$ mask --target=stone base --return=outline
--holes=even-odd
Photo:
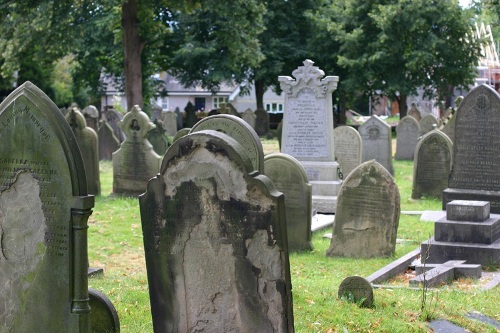
[[[300,161],[305,170],[312,187],[312,203],[313,209],[316,209],[318,213],[335,213],[336,207],[337,195],[339,191],[341,183],[338,177],[339,164],[336,162],[326,162],[304,161]]]
[[[500,238],[491,244],[475,244],[451,242],[446,242],[436,241],[434,237],[429,240],[422,243],[421,246],[421,250],[422,256],[429,255],[425,262],[430,264],[435,263],[443,263],[452,260],[466,260],[466,264],[480,264],[483,266],[500,265]]]
[[[318,213],[328,214],[332,214],[335,213],[336,209],[337,200],[337,196],[327,196],[313,195],[312,198],[312,205],[313,209],[316,209]]]
[[[443,210],[446,210],[446,204],[454,200],[465,200],[486,201],[490,202],[490,213],[500,214],[500,191],[492,191],[474,190],[466,189],[448,188],[443,191],[443,197],[442,204]]]
[[[491,217],[482,222],[454,221],[443,218],[435,222],[435,240],[442,242],[456,242],[465,243],[490,244],[500,238],[500,215],[492,214]]]

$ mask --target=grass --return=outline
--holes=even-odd
[[[449,286],[427,291],[427,296],[426,313],[422,314],[422,295],[420,291],[400,287],[409,285],[403,275],[393,281],[394,289],[375,289],[374,294],[374,308],[359,308],[356,304],[339,300],[337,296],[338,288],[344,278],[352,275],[367,276],[416,248],[433,234],[433,223],[419,221],[419,216],[401,214],[397,238],[406,240],[396,246],[396,252],[393,258],[364,259],[334,258],[324,256],[331,240],[321,237],[327,230],[313,233],[314,251],[290,254],[290,265],[293,289],[295,332],[428,332],[426,319],[441,318],[457,323],[472,332],[497,332],[494,328],[464,317],[467,312],[478,311],[500,321],[500,287],[487,291],[480,291],[480,281],[462,279]],[[151,318],[138,199],[110,196],[112,188],[112,162],[100,162],[102,195],[97,196],[94,211],[89,220],[89,259],[91,267],[103,267],[105,271],[104,277],[90,277],[89,286],[106,294],[114,304],[118,312],[123,333],[153,332]],[[402,211],[419,210],[441,210],[441,201],[434,199],[411,200],[413,162],[394,161],[395,179],[400,190]],[[262,141],[265,154],[278,152],[277,140],[266,139]]]

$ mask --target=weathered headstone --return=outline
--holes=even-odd
[[[102,114],[103,119],[106,121],[113,130],[115,136],[119,141],[121,144],[125,139],[125,134],[123,130],[121,129],[119,125],[123,118],[122,114],[112,109],[108,109],[107,111]]]
[[[352,171],[344,181],[339,192],[331,244],[327,252],[327,256],[353,257],[358,258],[385,257],[393,255],[395,249],[400,210],[400,198],[398,188],[393,178],[381,164],[373,160],[362,164]]]
[[[418,123],[421,119],[421,114],[419,110],[417,108],[415,104],[412,104],[412,105],[409,111],[408,110],[408,115],[412,116]]]
[[[177,117],[176,113],[171,111],[167,111],[162,113],[162,118],[163,122],[166,132],[169,136],[174,136],[177,132]]]
[[[150,121],[148,116],[135,105],[125,116],[120,124],[120,126],[126,134],[126,138],[117,151],[113,153],[113,193],[117,194],[134,195],[138,195],[144,192],[148,181],[158,173],[161,162],[161,156],[154,151],[152,145],[146,138],[147,134],[155,125]]]
[[[245,110],[241,116],[241,118],[245,121],[253,128],[255,128],[256,118],[256,116],[253,111],[254,110],[248,109],[246,111]]]
[[[80,111],[76,108],[74,108],[68,112],[65,117],[71,128],[79,146],[85,167],[87,179],[87,189],[89,194],[98,195],[100,194],[100,180],[99,165],[98,142],[98,138],[96,132],[91,128],[86,126],[86,122],[84,117]]]
[[[419,124],[414,117],[410,116],[404,116],[399,122],[396,128],[397,135],[395,159],[400,160],[410,160],[410,161],[414,159],[415,149],[420,136],[420,128]]]
[[[361,163],[362,155],[362,140],[358,131],[350,126],[339,126],[334,129],[334,141],[335,159],[340,166],[344,178]]]
[[[392,176],[394,173],[392,162],[392,150],[391,127],[377,116],[375,114],[359,127],[358,130],[362,138],[363,154],[362,162],[365,162],[374,159],[386,168]]]
[[[226,134],[236,140],[239,144],[243,146],[255,169],[261,173],[264,173],[264,155],[261,142],[255,132],[245,121],[238,117],[226,114],[207,117],[200,121],[191,129],[190,133],[206,130],[215,130]]]
[[[339,166],[335,161],[334,146],[332,100],[332,92],[337,88],[338,76],[328,76],[323,78],[324,72],[314,65],[312,60],[304,60],[304,66],[299,66],[292,74],[296,79],[283,75],[278,78],[282,89],[285,94],[285,102],[283,122],[283,129],[281,151],[298,159],[306,170],[309,180],[312,185],[313,197],[313,208],[322,213],[335,213],[336,198],[340,184],[338,176]]]
[[[287,226],[288,247],[290,251],[312,250],[311,232],[312,212],[312,190],[305,171],[299,161],[289,155],[283,154],[271,154],[266,156],[264,160],[266,175],[273,183],[276,188],[285,195],[286,216]]]
[[[425,116],[419,121],[420,129],[420,136],[422,136],[431,131],[435,129],[438,123],[438,122],[436,118],[433,114],[429,114]]]
[[[255,120],[255,130],[258,136],[264,136],[269,132],[269,128],[270,122],[269,115],[266,110],[258,108],[254,113],[256,117]]]
[[[178,140],[180,138],[188,134],[191,130],[191,128],[182,128],[175,134],[172,140],[172,142],[174,142]]]
[[[166,130],[163,126],[163,122],[156,119],[152,123],[156,126],[147,133],[147,139],[153,147],[153,149],[158,155],[163,156],[168,148],[169,144],[165,134]]]
[[[183,127],[183,115],[179,108],[180,107],[176,107],[176,110],[175,108],[174,112],[176,115],[177,131],[181,130]]]
[[[254,168],[243,148],[238,142],[224,133],[209,130],[192,133],[175,141],[165,155],[159,175],[148,183],[147,191],[139,197],[154,332],[293,332],[293,314],[283,195],[275,190],[268,178],[253,172]]]
[[[373,289],[371,285],[367,280],[362,277],[358,276],[349,276],[343,280],[339,287],[338,294],[339,299],[351,301],[358,303],[359,302],[362,307],[368,308],[373,306],[374,297],[373,294]]]
[[[99,128],[98,133],[99,155],[99,160],[112,160],[112,154],[119,149],[120,145],[120,141],[116,137],[112,128],[107,121],[103,119]]]
[[[240,117],[240,115],[236,108],[230,103],[222,103],[218,111],[219,111],[220,114],[234,115],[232,116]]]
[[[417,144],[414,163],[413,178],[412,199],[420,199],[422,196],[442,198],[442,193],[448,186],[448,178],[450,173],[452,162],[452,153],[453,145],[451,141],[445,134],[438,130],[434,130],[423,136]]]
[[[91,128],[96,132],[98,131],[99,123],[99,112],[95,106],[91,105],[90,105],[86,107],[81,111],[86,121],[87,126]]]
[[[27,82],[18,88],[0,104],[0,309],[0,332],[22,332],[91,333],[91,325],[87,273],[88,260],[87,251],[87,221],[94,205],[94,197],[88,195],[85,169],[79,148],[68,124],[57,107],[44,93],[31,83]]]
[[[189,101],[184,109],[185,113],[185,127],[188,128],[192,128],[197,122],[198,121],[196,113],[197,111],[195,106]]]
[[[453,163],[447,188],[443,194],[443,210],[447,203],[453,200],[471,200],[490,201],[492,213],[500,213],[500,155],[497,150],[500,145],[500,97],[498,93],[486,84],[475,88],[465,97],[456,113],[455,132],[455,139],[453,147]]]
[[[114,306],[104,294],[97,290],[89,288],[89,299],[91,310],[92,333],[120,333],[120,324],[118,314]]]

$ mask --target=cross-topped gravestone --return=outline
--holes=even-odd
[[[313,207],[319,212],[330,213],[335,212],[336,198],[340,184],[338,176],[339,164],[335,162],[333,126],[332,92],[337,88],[338,76],[326,76],[322,70],[315,66],[312,60],[304,60],[304,66],[300,66],[292,72],[294,78],[286,76],[278,77],[281,87],[285,94],[285,103],[283,121],[283,129],[281,151],[294,157],[301,162],[307,173],[309,180],[312,185],[313,197]]]
[[[55,104],[40,90],[30,82],[26,82],[9,95],[0,105],[0,332],[26,332],[91,333],[91,328],[87,273],[88,262],[87,249],[87,221],[94,205],[94,197],[88,195],[84,164],[77,143],[69,125]]]
[[[451,260],[441,264],[420,264],[415,266],[415,269],[417,276],[409,280],[409,285],[422,285],[425,287],[434,287],[443,284],[449,284],[454,280],[463,277],[475,279],[481,278],[482,270],[480,264],[465,264],[466,260]]]
[[[144,192],[148,181],[158,173],[161,162],[161,156],[154,151],[152,145],[146,138],[149,131],[155,127],[147,115],[138,106],[134,106],[124,117],[120,125],[121,129],[125,132],[126,138],[117,151],[113,153],[113,193],[129,195],[138,195]]]

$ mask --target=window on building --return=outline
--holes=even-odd
[[[213,97],[213,108],[215,109],[219,109],[221,106],[221,104],[229,102],[227,97],[218,96],[214,96],[216,97]]]
[[[266,103],[266,110],[267,112],[278,113],[282,113],[284,108],[283,103]]]
[[[162,110],[169,110],[169,102],[168,97],[164,97],[161,104]]]

